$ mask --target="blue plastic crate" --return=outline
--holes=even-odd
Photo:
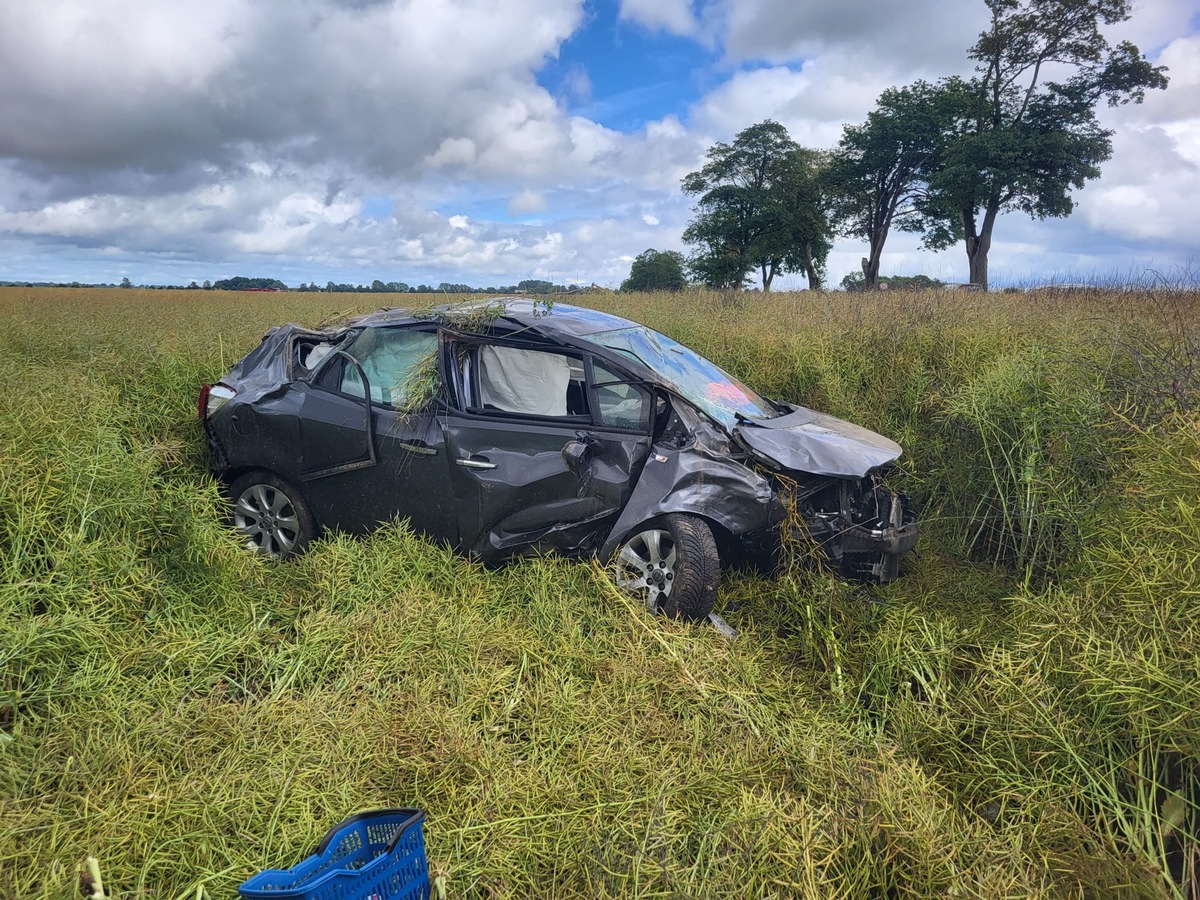
[[[330,829],[314,854],[288,870],[266,870],[245,881],[238,889],[243,898],[302,898],[306,900],[429,900],[430,888],[422,827],[425,813],[417,809],[385,809],[356,814]]]

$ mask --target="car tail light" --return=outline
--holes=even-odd
[[[198,399],[198,415],[201,421],[211,416],[227,402],[234,397],[236,392],[232,389],[221,384],[213,385],[205,384],[201,387]]]

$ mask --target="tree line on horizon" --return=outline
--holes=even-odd
[[[323,287],[314,282],[300,284],[292,289],[276,278],[235,276],[213,282],[207,279],[202,283],[192,281],[186,285],[133,284],[127,276],[119,283],[0,281],[0,287],[110,288],[164,290],[272,291],[349,293],[476,294],[534,294],[539,295],[577,292],[584,287],[579,285],[560,285],[547,280],[527,279],[512,285],[473,287],[467,284],[442,282],[435,286],[423,284],[411,286],[404,282],[373,280],[370,285],[329,282]]]
[[[1112,130],[1101,126],[1095,110],[1102,101],[1111,106],[1142,102],[1146,90],[1166,88],[1165,66],[1155,66],[1128,40],[1111,47],[1100,28],[1130,19],[1130,0],[986,0],[991,22],[967,53],[977,66],[972,77],[951,76],[884,90],[865,123],[845,126],[839,144],[829,152],[801,147],[778,122],[767,120],[742,130],[730,144],[718,142],[707,151],[705,166],[682,179],[682,192],[697,199],[694,216],[682,236],[692,255],[648,250],[637,258],[628,285],[645,284],[648,271],[665,271],[664,289],[672,289],[684,274],[714,289],[742,288],[755,272],[765,292],[780,273],[803,273],[811,289],[821,287],[827,258],[836,236],[862,238],[869,248],[862,262],[862,288],[877,287],[882,253],[891,228],[920,234],[925,248],[938,251],[961,243],[968,257],[971,284],[988,289],[988,256],[998,215],[1018,211],[1036,218],[1067,217],[1073,210],[1072,192],[1100,175],[1100,164],[1110,158]]]

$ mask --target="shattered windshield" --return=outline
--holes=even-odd
[[[772,418],[778,414],[773,404],[699,354],[666,336],[640,325],[588,334],[589,340],[639,361],[657,373],[682,396],[731,430],[735,426],[737,414],[748,418]]]

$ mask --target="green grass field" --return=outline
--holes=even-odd
[[[693,346],[762,391],[843,416],[901,441],[903,481],[923,507],[923,541],[901,580],[882,589],[847,585],[816,568],[796,566],[776,580],[729,572],[717,605],[740,637],[654,618],[619,593],[597,565],[541,558],[492,572],[420,540],[399,523],[368,539],[326,538],[295,564],[276,564],[246,555],[227,528],[195,415],[196,394],[282,320],[312,324],[379,305],[380,296],[4,288],[0,302],[0,897],[78,897],[80,864],[96,856],[112,898],[223,898],[259,869],[289,866],[312,851],[325,829],[356,810],[408,804],[425,808],[429,863],[448,897],[1200,897],[1200,298],[1196,294],[1119,292],[964,295],[950,293],[592,296],[581,301],[641,320]]]

